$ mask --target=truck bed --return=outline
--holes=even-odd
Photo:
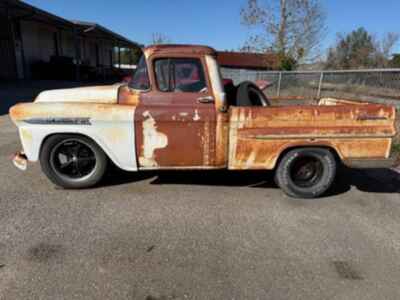
[[[300,146],[321,146],[333,149],[345,163],[353,160],[372,159],[385,159],[389,157],[392,144],[392,139],[396,132],[395,125],[395,108],[387,106],[362,102],[326,98],[313,105],[266,107],[232,107],[230,111],[230,126],[229,169],[273,169],[281,153],[293,147]]]

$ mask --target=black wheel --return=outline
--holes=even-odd
[[[62,135],[55,135],[48,138],[43,144],[40,155],[40,162],[43,171],[50,180],[57,185],[62,187],[71,189],[86,188],[93,186],[99,182],[105,173],[107,166],[107,157],[101,148],[89,138],[82,136],[64,134]]]
[[[285,154],[279,163],[275,175],[275,180],[278,186],[289,196],[299,198],[315,198],[320,196],[323,194],[330,188],[334,181],[336,173],[337,165],[334,155],[328,149],[320,148],[301,148],[292,150]]]
[[[245,81],[247,82],[243,82],[238,86],[237,91],[237,106],[270,106],[270,102],[269,101],[265,95],[254,83]]]

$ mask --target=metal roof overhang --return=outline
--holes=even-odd
[[[30,20],[53,26],[57,27],[57,28],[73,32],[75,30],[77,30],[77,35],[85,37],[92,37],[105,40],[113,41],[117,45],[121,47],[132,48],[143,47],[143,45],[128,39],[98,24],[94,23],[79,21],[71,21],[45,11],[18,0],[0,0],[0,11],[8,15],[10,18],[18,20]]]
[[[80,35],[97,38],[114,42],[117,46],[129,48],[134,47],[138,47],[142,49],[143,45],[139,44],[124,37],[104,27],[96,23],[86,22],[82,21],[78,21],[74,20],[76,21],[71,21],[74,25],[78,27],[78,31]]]

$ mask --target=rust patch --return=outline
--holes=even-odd
[[[150,57],[156,53],[159,55],[211,55],[216,56],[216,52],[214,49],[207,46],[195,45],[181,45],[167,44],[165,45],[153,45],[146,47],[143,51],[146,58]]]
[[[200,104],[196,101],[200,94],[194,93],[164,93],[156,91],[151,91],[142,94],[140,102],[135,111],[136,150],[140,157],[143,156],[143,152],[145,141],[143,134],[143,122],[145,119],[142,114],[148,110],[156,123],[157,131],[161,132],[168,137],[168,145],[163,148],[158,148],[154,150],[154,156],[157,163],[157,167],[150,167],[139,162],[140,167],[145,168],[161,168],[165,169],[180,168],[207,168],[215,165],[215,145],[216,117],[214,104]]]
[[[286,138],[311,138],[330,137],[334,138],[341,137],[350,137],[356,135],[360,137],[375,137],[379,136],[384,137],[392,137],[394,134],[392,128],[386,125],[379,125],[373,126],[372,124],[364,125],[360,122],[360,124],[352,126],[324,126],[316,127],[312,126],[306,127],[272,127],[260,129],[259,128],[253,129],[245,129],[241,130],[241,134],[247,136],[248,138],[263,139],[282,138],[283,135]]]
[[[346,104],[339,106],[310,106],[269,108],[265,109],[253,108],[231,108],[230,132],[229,169],[273,169],[280,155],[284,150],[292,147],[317,146],[334,148],[342,159],[377,158],[387,158],[391,144],[392,137],[395,135],[394,120],[395,113],[394,108],[381,105],[365,105],[361,106]],[[365,115],[381,117],[361,121],[359,116]]]
[[[229,114],[227,113],[218,113],[217,116],[216,139],[216,163],[215,161],[216,166],[224,167],[228,165],[228,161],[229,129]]]
[[[124,105],[131,105],[136,106],[138,105],[140,101],[140,97],[141,93],[140,91],[133,90],[131,89],[127,86],[123,86],[119,89],[118,98],[118,103]]]
[[[252,141],[247,139],[246,140],[233,138],[237,145],[231,153],[229,164],[229,169],[273,169],[275,166],[280,154],[287,149],[295,147],[314,146],[319,146],[331,148],[336,150],[339,156],[343,159],[370,158],[368,159],[379,158],[385,158],[387,149],[389,148],[391,139],[361,139],[357,138],[349,139],[317,139],[313,140],[307,139],[300,139],[296,140],[290,139],[279,139]]]

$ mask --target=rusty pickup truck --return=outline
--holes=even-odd
[[[129,83],[105,86],[46,91],[40,93],[34,102],[17,104],[10,109],[10,116],[19,129],[23,150],[15,155],[14,164],[24,170],[28,161],[39,161],[43,171],[54,184],[67,188],[86,188],[97,184],[103,176],[110,161],[123,170],[132,171],[159,170],[201,170],[218,169],[241,170],[275,170],[275,182],[289,196],[304,198],[318,197],[325,193],[333,183],[338,166],[342,164],[352,167],[387,167],[393,163],[391,156],[392,140],[396,133],[395,124],[395,107],[330,98],[320,100],[311,105],[273,106],[256,83],[244,82],[236,86],[222,78],[215,49],[204,46],[182,45],[160,45],[145,48],[137,69]]]

